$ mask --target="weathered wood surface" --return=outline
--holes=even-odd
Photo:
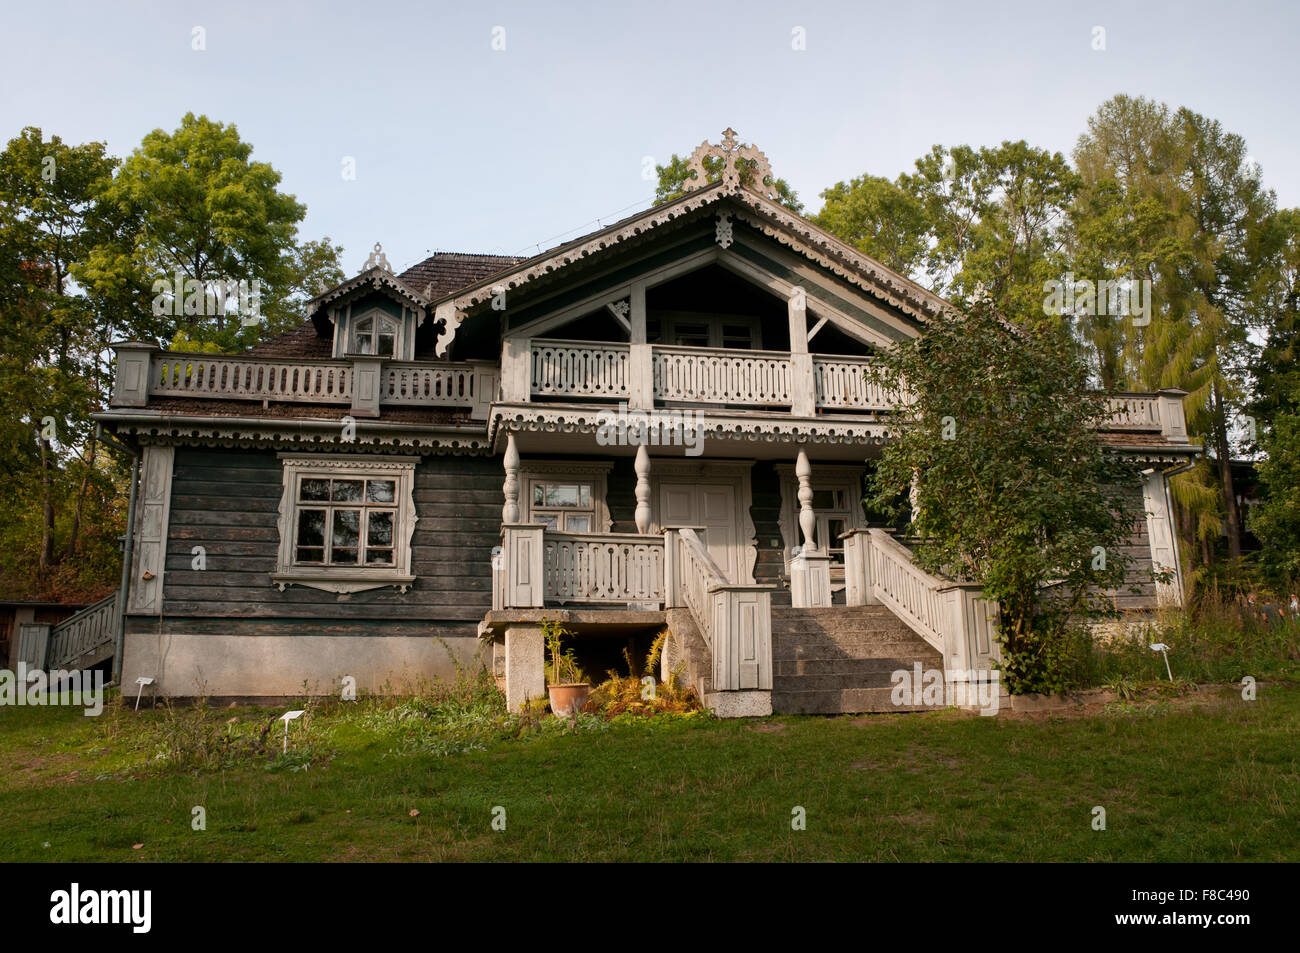
[[[180,617],[478,621],[491,606],[491,549],[499,544],[501,476],[499,461],[483,457],[426,457],[416,469],[414,491],[417,520],[412,541],[412,571],[418,578],[405,595],[389,587],[344,596],[295,585],[280,592],[271,585],[269,575],[275,571],[279,539],[277,523],[282,480],[280,463],[272,451],[178,448],[168,543],[164,615]],[[193,569],[194,546],[203,546],[206,570]]]

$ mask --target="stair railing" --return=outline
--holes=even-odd
[[[992,671],[1000,657],[996,635],[998,608],[996,601],[986,599],[979,584],[961,582],[929,574],[915,565],[912,552],[883,529],[855,529],[843,535],[845,550],[846,604],[851,605],[883,604],[944,656],[945,670],[949,675]]]
[[[89,659],[106,646],[115,644],[117,621],[119,617],[118,600],[119,592],[115,592],[53,626],[49,636],[49,648],[46,653],[45,664],[49,670],[72,669],[83,667]]]
[[[665,587],[668,607],[689,609],[711,654],[713,691],[770,691],[772,687],[771,587],[732,583],[713,559],[693,526],[665,529]]]

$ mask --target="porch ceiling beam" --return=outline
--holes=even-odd
[[[849,336],[867,346],[888,346],[894,343],[891,339],[846,314],[819,296],[807,284],[798,286],[804,288],[806,300],[818,312],[826,316]],[[762,269],[728,250],[719,256],[718,264],[742,278],[788,301],[792,295],[795,284]]]
[[[716,260],[721,250],[713,246],[685,256],[669,264],[644,272],[633,281],[624,282],[543,316],[536,318],[506,332],[504,337],[532,337],[558,328],[592,311],[628,297],[633,285],[640,284],[647,288],[654,287],[680,275],[699,269]],[[600,274],[590,280],[599,280]]]

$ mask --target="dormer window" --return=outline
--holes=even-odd
[[[392,357],[396,354],[397,341],[400,330],[399,324],[395,319],[382,315],[371,315],[356,321],[353,332],[352,354]]]

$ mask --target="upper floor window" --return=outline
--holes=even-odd
[[[353,331],[352,352],[356,354],[392,357],[395,355],[400,327],[395,319],[382,315],[370,315],[359,320],[355,323]]]
[[[757,319],[743,316],[714,316],[680,313],[665,313],[647,319],[647,334],[650,341],[675,346],[738,349],[762,349],[761,329]]]

